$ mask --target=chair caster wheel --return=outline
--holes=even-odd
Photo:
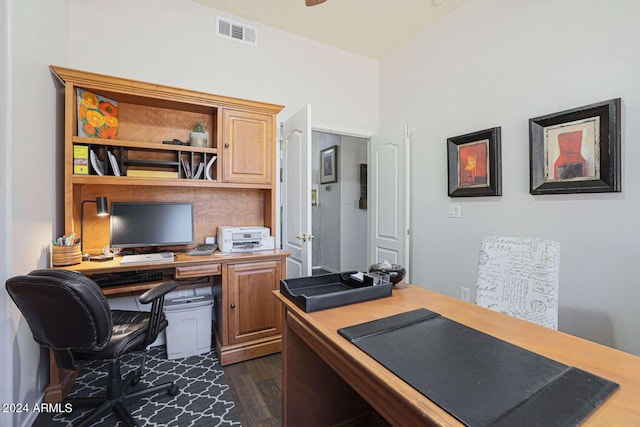
[[[172,396],[176,396],[179,392],[179,387],[176,385],[174,384],[170,387],[169,387],[167,391],[168,395]]]

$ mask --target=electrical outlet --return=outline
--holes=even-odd
[[[451,218],[460,218],[461,216],[461,209],[460,205],[454,204],[450,204],[448,208],[448,217]]]
[[[469,302],[469,288],[465,287],[461,287],[460,290],[460,296],[461,300],[466,301],[464,302]]]

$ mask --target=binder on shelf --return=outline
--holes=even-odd
[[[89,175],[89,147],[85,145],[73,145],[73,173],[79,175]]]
[[[107,155],[109,159],[114,175],[115,176],[121,176],[121,175],[117,160],[115,156],[111,151],[107,150]]]
[[[213,178],[211,175],[211,169],[217,158],[218,157],[214,155],[211,159],[207,164],[205,168],[205,176],[207,180],[213,180]]]
[[[185,177],[185,178],[189,179],[192,177],[191,174],[191,169],[189,163],[187,162],[183,159],[181,159],[181,162]]]
[[[90,159],[93,169],[97,175],[103,176],[105,173],[105,166],[103,161],[101,161],[95,153],[93,149],[91,150],[90,151]]]
[[[193,175],[192,179],[200,179],[204,170],[204,162],[200,162],[198,166],[197,170]]]

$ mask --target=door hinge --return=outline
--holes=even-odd
[[[282,122],[280,125],[280,136],[279,140],[280,152],[280,157],[282,160],[282,152],[284,148],[285,139],[284,138],[284,127]]]

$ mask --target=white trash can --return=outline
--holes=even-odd
[[[181,297],[165,300],[164,307],[164,313],[169,323],[166,329],[166,346],[168,359],[176,359],[206,353],[211,350],[212,319],[212,308],[213,302],[212,295],[196,295],[185,297]]]

